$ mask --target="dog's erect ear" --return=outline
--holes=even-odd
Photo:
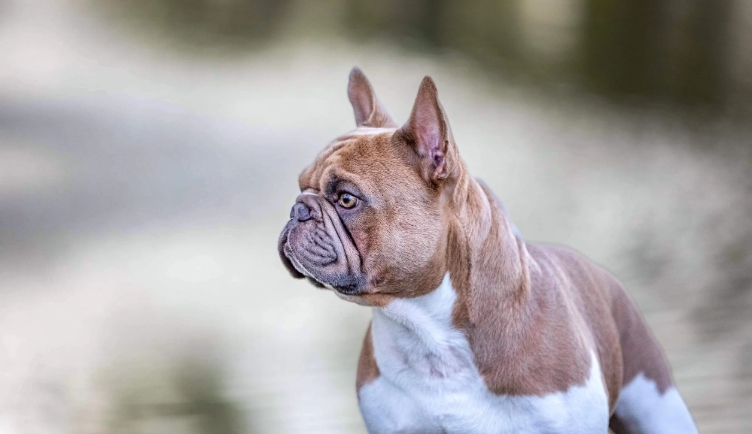
[[[403,139],[409,143],[421,158],[421,171],[427,181],[437,182],[455,175],[459,169],[459,158],[448,121],[438,97],[438,93],[435,83],[430,77],[426,76],[421,83],[409,120],[400,130]]]
[[[349,78],[348,91],[348,96],[354,111],[357,126],[378,127],[396,127],[396,125],[384,107],[378,100],[369,81],[364,74],[358,67],[354,67],[351,71]]]

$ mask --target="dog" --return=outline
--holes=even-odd
[[[423,78],[409,120],[399,128],[376,96],[366,76],[356,66],[349,76],[348,95],[354,111],[357,128],[333,140],[299,176],[300,192],[277,244],[281,260],[295,278],[306,278],[317,286],[331,289],[339,298],[372,308],[373,316],[365,337],[357,369],[357,390],[360,409],[369,433],[607,433],[697,433],[695,424],[673,381],[667,359],[631,300],[614,277],[576,252],[565,248],[527,243],[516,230],[501,203],[483,182],[470,176],[460,155],[433,79]]]

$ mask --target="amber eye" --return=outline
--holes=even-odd
[[[339,196],[338,203],[340,206],[346,209],[350,209],[356,206],[358,202],[358,198],[348,193],[344,193]]]

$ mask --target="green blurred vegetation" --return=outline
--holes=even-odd
[[[188,44],[205,46],[210,45],[244,44],[260,38],[269,37],[281,18],[281,13],[288,0],[277,0],[102,0],[98,2],[114,17],[126,20],[140,29],[157,33],[170,33],[174,39],[183,41]]]
[[[104,432],[114,434],[246,434],[253,432],[241,406],[225,395],[226,375],[219,362],[206,354],[201,354],[196,350],[176,355],[157,357],[130,357],[119,361],[117,365],[106,372],[103,381],[107,384],[114,399],[111,414],[107,419]]]
[[[733,52],[729,48],[736,32],[731,19],[735,4],[732,0],[697,0],[690,2],[670,0],[389,0],[385,1],[349,0],[102,0],[111,10],[144,28],[170,35],[192,48],[246,46],[273,39],[291,16],[301,17],[294,10],[303,10],[311,22],[305,24],[304,34],[317,26],[331,27],[333,20],[338,32],[353,40],[387,40],[409,48],[425,50],[451,50],[467,56],[507,79],[543,84],[563,85],[621,100],[642,100],[664,102],[677,105],[709,107],[715,111],[748,110],[752,94],[749,83],[738,80],[731,71],[735,55],[752,48],[752,41],[744,43]]]

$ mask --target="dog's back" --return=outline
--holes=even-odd
[[[597,346],[605,382],[609,390],[613,411],[609,427],[617,434],[697,433],[694,422],[673,381],[668,363],[661,348],[633,303],[617,280],[601,268],[574,251],[560,247],[527,245],[530,253],[537,263],[551,264],[571,283],[569,287],[580,308]],[[613,322],[618,333],[619,348],[613,348],[608,335],[614,325],[602,323],[606,317]],[[605,316],[593,311],[605,308],[610,308],[610,315]]]

